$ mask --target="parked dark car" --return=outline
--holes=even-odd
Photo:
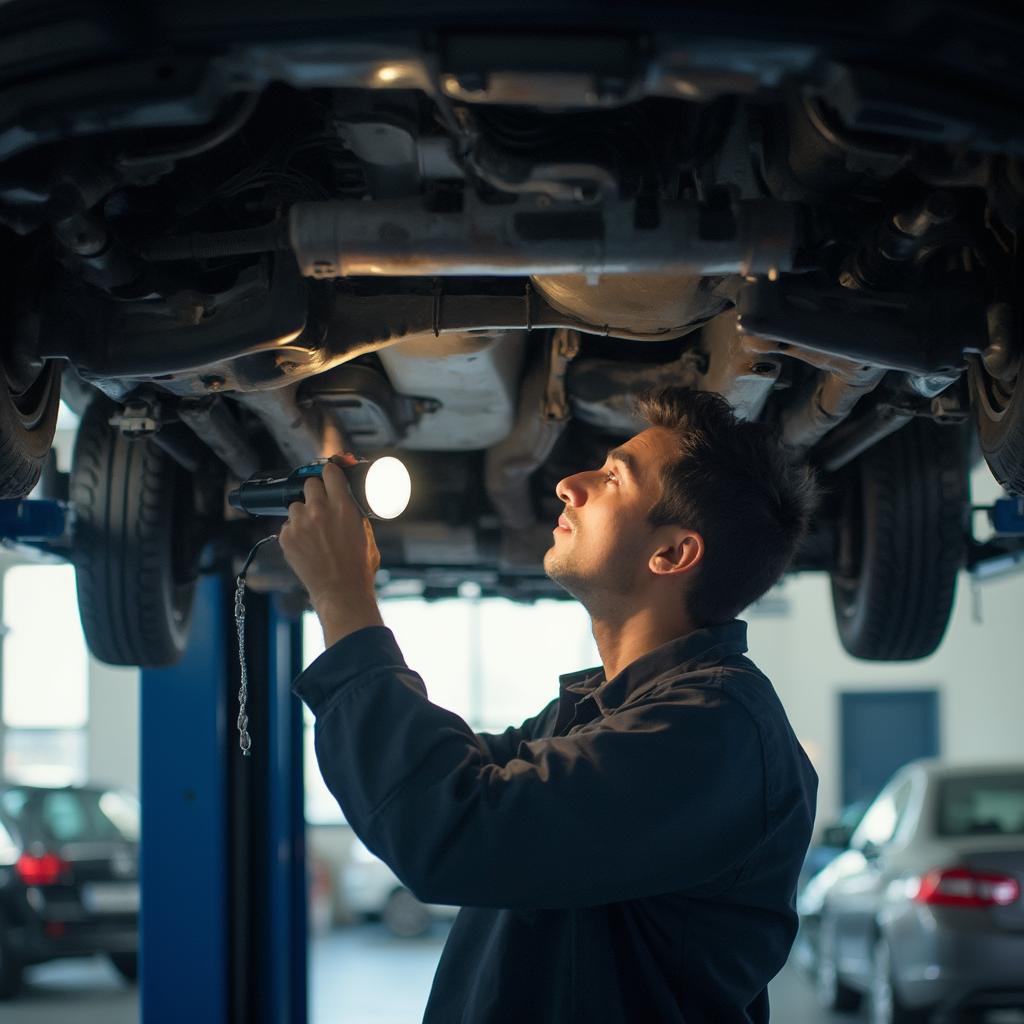
[[[1024,1010],[1024,764],[956,766],[925,760],[900,768],[875,799],[851,839],[850,846],[805,886],[798,898],[802,934],[813,937],[814,969],[821,1003],[830,1010],[855,1010],[867,995],[870,1024],[907,1024],[991,1009]]]
[[[62,957],[106,954],[125,981],[137,980],[139,888],[138,875],[139,811],[137,800],[125,791],[95,787],[48,788],[0,783],[0,998],[16,995],[26,966]]]
[[[468,579],[503,597],[562,596],[541,567],[561,505],[553,490],[560,477],[604,463],[606,451],[637,430],[632,399],[651,386],[672,384],[723,395],[741,418],[775,424],[794,457],[819,467],[828,496],[792,569],[829,573],[839,638],[859,658],[900,661],[930,655],[946,631],[959,568],[1020,545],[1003,537],[981,546],[969,533],[968,451],[1010,492],[1024,494],[1024,357],[1020,250],[1024,221],[1024,20],[1012,5],[925,2],[861,5],[810,17],[780,6],[658,2],[623,5],[416,3],[393,13],[373,4],[182,2],[114,5],[13,0],[0,11],[0,325],[0,495],[16,499],[30,492],[48,456],[60,397],[83,416],[69,482],[77,523],[73,546],[84,632],[93,653],[111,664],[171,664],[184,653],[197,575],[235,565],[270,527],[226,508],[225,493],[253,473],[298,465],[347,447],[361,455],[400,454],[417,482],[408,512],[376,529],[389,579],[444,595]],[[268,545],[250,577],[253,588],[298,590],[278,553]]]

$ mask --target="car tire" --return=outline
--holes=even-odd
[[[431,923],[431,917],[428,908],[413,895],[407,888],[398,888],[391,893],[382,912],[382,920],[391,933],[400,938],[413,938],[421,936],[429,930]]]
[[[134,985],[138,979],[138,952],[135,953],[114,953],[108,954],[110,961],[123,980]]]
[[[91,652],[107,664],[158,667],[174,664],[184,653],[189,631],[199,552],[193,534],[195,518],[192,478],[150,438],[128,439],[108,423],[116,408],[103,398],[94,401],[83,414],[76,440],[70,479],[70,496],[75,512],[74,562],[82,627]]]
[[[989,374],[980,360],[972,360],[968,373],[972,408],[974,413],[978,444],[995,479],[1011,494],[1024,495],[1024,355],[1018,353],[1015,367],[1011,367],[1004,379],[997,379]]]
[[[899,998],[893,979],[891,951],[888,941],[880,936],[875,942],[872,958],[872,975],[868,1006],[868,1024],[926,1024],[928,1017],[927,1011],[911,1009],[903,1005]]]
[[[0,999],[9,999],[14,997],[21,991],[23,978],[23,964],[12,948],[5,936],[6,922],[0,915]]]
[[[829,1012],[838,1012],[842,1013],[856,1011],[861,1005],[863,995],[842,982],[838,973],[835,949],[836,942],[835,923],[824,917],[820,923],[819,937],[814,978],[816,998],[821,1008]]]
[[[38,481],[53,441],[59,409],[61,381],[61,365],[55,361],[48,361],[30,386],[19,390],[4,367],[0,385],[0,498],[21,498],[30,493]]]
[[[832,596],[837,628],[842,645],[850,655],[867,660],[900,661],[924,658],[936,650],[947,628],[953,606],[958,571],[964,559],[969,498],[965,439],[962,429],[918,419],[878,443],[846,469],[839,484],[840,507],[836,566],[832,573]]]

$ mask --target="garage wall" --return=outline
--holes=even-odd
[[[131,668],[112,668],[90,657],[88,669],[88,715],[86,749],[87,777],[89,781],[124,786],[138,792],[139,768],[139,670]],[[69,470],[77,420],[70,411],[62,407],[54,443],[59,470]],[[26,562],[24,556],[5,551],[0,553],[0,574],[9,567]]]
[[[841,649],[833,620],[829,582],[823,575],[813,574],[788,579],[779,590],[791,607],[786,618],[749,617],[749,653],[770,677],[820,777],[817,826],[827,824],[838,811],[840,798],[839,695],[842,691],[932,689],[939,691],[940,747],[942,757],[959,760],[1024,759],[1020,725],[1024,718],[1024,675],[1020,655],[1020,638],[1024,615],[1024,572],[990,580],[972,590],[972,581],[965,572],[959,578],[955,611],[944,642],[936,654],[920,662],[879,664],[854,660]],[[1003,494],[986,470],[978,469],[971,477],[974,504],[988,503]]]
[[[832,818],[839,808],[839,694],[844,691],[917,689],[934,689],[939,691],[940,749],[943,757],[962,760],[1024,759],[1020,725],[1024,718],[1024,678],[1018,651],[1024,601],[1024,575],[989,581],[980,589],[981,624],[973,619],[970,578],[960,575],[956,608],[945,642],[934,656],[912,664],[874,664],[850,658],[841,648],[833,622],[828,579],[815,574],[789,581],[783,591],[790,603],[792,614],[782,619],[749,618],[749,653],[772,681],[785,706],[793,726],[819,774],[818,824]]]
[[[139,738],[140,730],[139,707],[140,673],[138,669],[107,666],[90,657],[89,668],[89,709],[87,759],[89,780],[94,782],[127,787],[135,793],[139,793]]]
[[[88,781],[123,786],[138,792],[139,732],[139,670],[132,668],[112,668],[90,657],[88,664],[88,720],[86,726],[86,772]],[[7,568],[26,564],[26,557],[9,552],[0,552],[0,581]],[[0,695],[3,687],[2,662],[0,658]],[[0,764],[2,764],[2,729],[0,729]]]

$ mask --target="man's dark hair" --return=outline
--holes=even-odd
[[[678,441],[679,458],[669,463],[662,472],[663,495],[647,516],[653,526],[680,525],[694,530],[703,537],[706,550],[687,593],[687,612],[698,627],[729,621],[770,589],[783,575],[818,503],[818,490],[814,474],[808,466],[793,460],[773,430],[762,424],[738,420],[729,404],[717,394],[670,387],[644,394],[637,403],[638,415],[653,426],[671,429]]]

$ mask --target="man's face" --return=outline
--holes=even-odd
[[[544,566],[548,576],[584,602],[591,595],[620,595],[632,593],[650,577],[648,562],[658,546],[654,528],[647,521],[647,514],[662,496],[661,470],[675,455],[678,446],[672,433],[664,428],[652,427],[631,438],[626,444],[609,452],[603,467],[564,478],[556,485],[556,494],[566,505],[554,531],[553,546],[545,553]]]

